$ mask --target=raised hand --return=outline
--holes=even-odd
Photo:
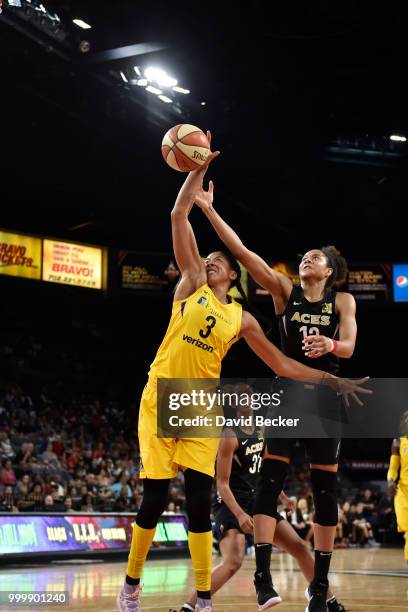
[[[369,379],[371,377],[366,377],[354,380],[345,378],[324,378],[323,384],[327,384],[336,391],[338,395],[343,395],[346,406],[350,407],[349,397],[351,397],[358,406],[363,406],[363,403],[358,396],[358,394],[372,394],[373,390],[362,387]]]
[[[214,185],[213,181],[209,181],[208,191],[205,191],[203,187],[198,190],[195,195],[195,204],[199,206],[203,211],[212,207],[214,195]]]

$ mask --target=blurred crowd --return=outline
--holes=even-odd
[[[111,401],[104,402],[85,396],[75,399],[61,401],[48,396],[44,391],[36,402],[17,385],[12,383],[0,392],[0,512],[137,512],[142,501],[143,483],[138,477],[139,467],[136,431],[124,436],[123,425],[126,420],[124,412],[117,402]],[[183,481],[181,477],[174,480],[169,492],[169,512],[178,512],[183,509],[184,497]]]
[[[143,481],[138,478],[139,466],[136,431],[126,436],[122,425],[126,420],[124,411],[116,401],[103,401],[86,396],[63,401],[50,396],[43,390],[36,402],[18,384],[8,384],[0,392],[0,512],[137,512],[141,504],[143,493]],[[391,496],[377,488],[349,489],[340,497],[336,547],[361,546],[377,546],[387,533],[395,529],[395,519]],[[286,494],[296,493],[292,498],[292,511],[281,506],[279,510],[303,539],[313,544],[313,500],[308,470],[295,462],[288,479]],[[166,512],[176,513],[185,511],[185,497],[183,477],[182,473],[171,482]]]
[[[362,547],[377,547],[384,543],[389,535],[396,532],[396,524],[392,498],[389,494],[378,489],[365,488],[361,490],[357,490],[340,498],[338,506],[338,520],[335,543],[335,548]],[[279,506],[279,512],[286,517],[301,538],[313,545],[313,530],[314,512],[313,499],[311,492],[305,496],[297,497],[292,495],[293,510]]]
[[[127,354],[118,359],[115,347],[115,334],[110,329],[110,312],[97,323],[77,315],[68,317],[56,336],[53,331],[61,316],[58,310],[44,311],[40,319],[37,313],[30,321],[22,299],[13,306],[22,312],[12,320],[0,322],[1,337],[0,352],[0,512],[138,512],[143,496],[143,481],[138,478],[139,464],[139,451],[137,443],[137,395],[142,383],[129,390],[128,382],[137,380],[129,373],[139,369]],[[396,531],[392,499],[386,492],[385,487],[354,488],[339,481],[340,499],[336,546],[375,546]],[[286,494],[292,495],[293,509],[279,508],[302,538],[313,544],[312,526],[314,514],[309,472],[302,461],[294,460],[286,485]],[[183,476],[181,472],[170,486],[167,507],[169,513],[183,512],[186,508]],[[138,374],[145,381],[145,370]],[[131,342],[129,348],[133,355],[134,348]],[[95,389],[101,392],[95,397]]]

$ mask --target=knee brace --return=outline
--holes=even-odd
[[[315,509],[315,523],[324,526],[336,526],[338,522],[337,489],[337,473],[316,469],[311,469],[311,481],[312,485]]]
[[[168,492],[170,480],[168,479],[144,479],[144,483],[143,500],[136,518],[136,524],[140,527],[146,529],[153,529],[157,524],[160,517],[165,509],[168,496]]]
[[[279,460],[264,458],[262,464],[260,471],[260,476],[257,485],[253,511],[253,515],[262,514],[276,518],[277,516],[277,505],[278,497],[282,491],[284,482],[289,468],[289,464]]]
[[[212,530],[210,514],[211,514],[211,494],[213,478],[205,474],[189,468],[184,472],[185,481],[186,503],[186,508],[189,521],[189,531],[197,533],[204,533]]]

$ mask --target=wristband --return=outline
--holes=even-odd
[[[336,351],[338,343],[336,340],[329,338],[330,342],[331,340],[332,346],[330,349],[329,352],[332,352]]]

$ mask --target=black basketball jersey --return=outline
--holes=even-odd
[[[241,437],[246,434],[239,428],[233,427],[232,430],[236,433],[238,441],[238,447],[233,456],[229,486],[237,501],[251,499],[255,489],[262,458],[263,438],[260,432],[256,431],[247,437]],[[218,493],[218,503],[223,501]]]
[[[332,353],[328,353],[316,359],[310,359],[304,354],[302,341],[306,337],[312,335],[323,335],[333,339],[337,336],[339,324],[339,318],[335,311],[336,292],[329,289],[323,299],[317,302],[310,302],[306,299],[301,286],[294,286],[284,312],[278,318],[281,341],[281,350],[288,356],[308,366],[335,374],[339,371],[339,359]]]

